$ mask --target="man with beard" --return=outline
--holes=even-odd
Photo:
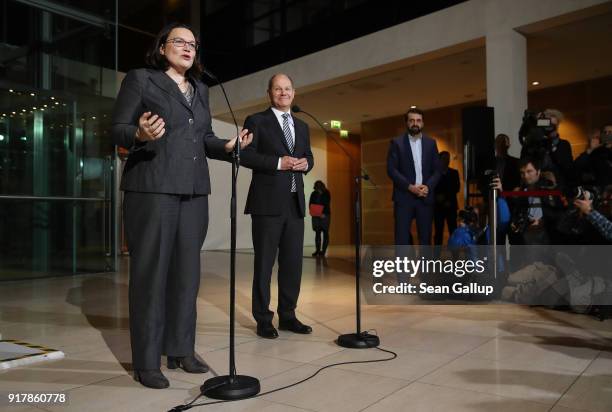
[[[430,245],[432,228],[434,200],[434,190],[440,178],[439,156],[436,141],[421,132],[424,126],[422,110],[412,108],[404,115],[408,130],[403,134],[393,139],[389,148],[387,160],[387,172],[393,183],[393,192],[395,227],[395,245],[412,245],[411,229],[412,221],[416,217],[419,245]]]

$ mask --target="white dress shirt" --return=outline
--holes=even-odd
[[[293,119],[290,111],[284,112],[273,107],[270,107],[277,118],[279,124],[282,131],[283,129],[283,135],[284,137],[283,122],[284,124],[283,114],[289,113],[288,121],[292,139],[295,147],[295,131]],[[282,159],[280,156],[277,165],[277,170],[281,170],[281,163]]]
[[[409,139],[415,171],[415,185],[420,185],[423,183],[422,168],[422,135],[420,134],[417,136],[413,136],[409,134]]]

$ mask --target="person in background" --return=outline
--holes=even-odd
[[[394,138],[390,143],[387,158],[387,173],[393,182],[393,192],[392,199],[394,203],[395,245],[409,245],[413,244],[411,233],[412,222],[416,219],[419,245],[431,245],[431,237],[433,218],[434,194],[440,175],[438,148],[435,140],[423,133],[424,123],[424,112],[416,108],[411,108],[405,113],[406,132]]]
[[[508,151],[510,147],[510,138],[505,134],[498,134],[495,139],[495,157],[497,173],[504,185],[509,190],[513,190],[519,186],[521,181],[519,167],[519,159],[508,154]]]
[[[319,256],[324,257],[329,244],[330,206],[331,196],[329,191],[321,180],[317,180],[314,184],[314,191],[311,193],[309,201],[310,210],[312,218],[312,227],[315,232],[315,243],[316,249],[312,256],[316,257]]]
[[[460,182],[458,170],[449,167],[450,161],[450,154],[447,150],[439,153],[440,163],[440,171],[441,175],[435,193],[434,218],[435,235],[434,236],[434,245],[442,245],[445,221],[448,227],[449,236],[453,233],[457,226],[457,212],[458,208],[457,195],[460,189]]]

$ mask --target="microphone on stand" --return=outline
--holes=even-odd
[[[361,195],[360,191],[361,185],[361,180],[369,180],[372,185],[376,186],[370,177],[364,169],[360,167],[361,174],[354,177],[355,185],[355,202],[354,206],[355,216],[355,273],[356,313],[356,332],[345,334],[338,336],[336,343],[340,346],[348,348],[370,348],[380,346],[380,341],[378,336],[370,334],[366,331],[361,331],[360,274],[361,250]],[[328,137],[327,130],[315,116],[302,110],[299,106],[295,105],[291,108],[294,113],[303,113],[312,118],[326,134]],[[329,135],[336,144],[352,162],[357,162],[333,135]]]
[[[292,112],[297,113],[303,113],[313,119],[318,125],[325,133],[327,137],[328,130],[324,126],[316,117],[309,113],[303,110],[297,105],[293,105],[291,108]],[[331,137],[334,142],[343,152],[351,161],[355,162],[357,161],[344,147],[337,139],[335,136],[331,135]],[[360,168],[361,172],[361,179],[369,181],[374,187],[378,187],[377,186],[366,171],[362,168]]]
[[[217,83],[220,87],[223,93],[226,102],[231,114],[236,130],[236,134],[237,138],[234,147],[233,151],[233,155],[237,160],[237,169],[240,164],[240,140],[238,137],[240,133],[238,123],[230,103],[225,89],[222,82],[213,73],[208,70],[204,68],[203,71],[204,74],[209,77]]]
[[[230,207],[231,235],[230,272],[230,308],[229,359],[229,375],[219,375],[206,380],[200,388],[201,395],[214,399],[229,400],[237,400],[252,397],[260,393],[260,383],[258,379],[250,376],[237,374],[235,363],[235,290],[236,268],[235,264],[236,258],[237,220],[237,180],[240,161],[240,147],[239,128],[235,116],[223,85],[214,74],[207,70],[203,70],[205,74],[217,82],[221,88],[236,127],[237,136],[233,151],[232,168],[231,202]]]

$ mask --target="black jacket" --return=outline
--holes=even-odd
[[[331,198],[330,192],[326,191],[321,193],[315,190],[311,193],[309,201],[309,205],[312,204],[323,205],[323,214],[327,216],[331,214],[330,204]]]
[[[435,189],[435,207],[439,209],[449,209],[456,210],[458,207],[457,194],[460,189],[460,181],[459,174],[457,170],[449,167],[446,172],[440,171],[440,178]]]
[[[195,94],[190,106],[175,82],[162,71],[151,69],[138,69],[128,72],[122,83],[115,105],[112,124],[112,137],[114,144],[129,149],[130,153],[124,169],[120,189],[127,191],[179,194],[210,194],[210,184],[209,171],[206,157],[224,160],[230,160],[224,149],[226,141],[216,137],[212,129],[207,86],[198,80],[193,83]],[[139,116],[148,111],[160,115],[165,121],[165,133],[159,140],[144,142],[135,140]]]
[[[295,174],[301,216],[305,216],[305,206],[303,174],[307,173],[314,167],[314,160],[311,150],[308,125],[293,115],[295,142],[293,154],[290,152],[285,139],[283,131],[273,111],[270,108],[262,112],[251,115],[245,120],[244,127],[253,133],[253,142],[241,152],[241,164],[253,170],[252,177],[245,209],[245,214],[260,215],[280,215],[287,205],[283,204],[290,197],[284,195],[291,191],[291,173]],[[277,170],[279,157],[292,156],[296,158],[306,158],[308,162],[308,169],[304,172],[296,172]]]

